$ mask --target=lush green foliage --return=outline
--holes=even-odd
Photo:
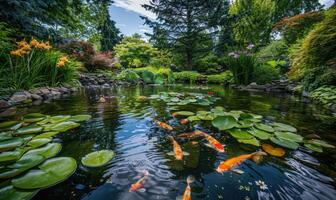
[[[226,68],[223,62],[223,59],[213,53],[210,53],[206,56],[196,61],[195,65],[195,69],[199,72],[208,74],[219,73],[225,69]]]
[[[324,66],[320,66],[313,69],[308,70],[305,76],[304,77],[302,82],[305,90],[310,91],[311,91],[325,85],[336,85],[336,70],[332,68]]]
[[[134,71],[130,69],[126,69],[124,70],[117,75],[117,79],[120,80],[121,80],[134,84],[138,83],[140,79],[140,76]]]
[[[336,105],[336,86],[329,86],[325,85],[327,86],[323,86],[315,90],[311,93],[312,98],[317,101],[327,106],[329,106]]]
[[[207,75],[206,79],[207,81],[207,83],[222,84],[230,84],[234,82],[233,75],[231,71],[226,71],[219,74],[213,75]]]
[[[150,67],[140,68],[135,68],[134,70],[142,79],[145,83],[149,84],[153,83],[157,83],[159,80],[163,78],[163,82],[166,83],[172,83],[174,80],[174,76],[170,68],[159,67],[155,67],[149,66]],[[160,81],[161,83],[161,80]]]
[[[265,62],[269,61],[270,60],[287,60],[288,50],[289,47],[288,46],[284,40],[277,40],[273,41],[269,44],[266,46],[260,49],[260,50],[256,55],[260,61]]]
[[[8,24],[0,22],[0,57],[0,61],[3,61],[4,58],[6,53],[8,53],[13,47],[13,45],[10,37],[14,32],[14,30],[10,28],[9,28]]]
[[[194,83],[200,81],[205,80],[205,76],[197,72],[191,71],[184,71],[180,72],[176,72],[175,71],[174,76],[176,80],[176,81],[181,82],[185,82]]]
[[[8,59],[5,63],[1,63],[0,72],[0,88],[16,89],[30,89],[35,87],[48,86],[57,86],[66,83],[73,83],[76,77],[76,72],[79,65],[77,62],[69,59],[60,52],[56,50],[51,50],[51,46],[47,43],[44,43],[33,40],[29,43],[23,41],[19,42],[16,50],[11,51],[11,56],[8,55]]]
[[[253,76],[252,80],[257,83],[259,84],[263,84],[268,83],[274,80],[278,80],[280,77],[279,68],[273,66],[268,64],[259,64],[261,65],[257,65],[254,67]]]

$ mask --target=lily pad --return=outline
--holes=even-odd
[[[53,137],[54,136],[60,133],[58,132],[47,132],[43,133],[34,137],[34,139],[47,138]]]
[[[35,148],[42,146],[52,141],[52,139],[50,138],[42,138],[38,139],[34,139],[27,143],[27,145],[32,147]]]
[[[10,149],[15,149],[17,147],[21,146],[24,142],[24,140],[20,138],[14,138],[0,142],[0,152],[3,151],[12,150]]]
[[[230,135],[237,139],[242,140],[247,140],[252,139],[255,137],[253,136],[246,131],[245,130],[237,129],[232,129],[227,131],[231,134]]]
[[[99,151],[93,152],[89,154],[88,154],[84,157],[81,160],[81,161],[84,166],[91,167],[100,167],[108,163],[114,156],[114,152],[109,150],[103,150]]]
[[[249,120],[254,118],[253,115],[252,115],[248,113],[241,113],[239,118],[245,120]]]
[[[12,127],[18,124],[20,124],[20,122],[18,121],[8,121],[4,122],[1,122],[0,125],[0,129],[2,129]]]
[[[273,125],[276,131],[289,132],[297,132],[297,129],[294,127],[286,124],[280,123],[274,123],[271,125]]]
[[[313,151],[321,153],[323,152],[323,148],[321,146],[313,144],[305,143],[304,146]]]
[[[191,116],[187,118],[189,122],[198,121],[200,120],[199,117],[195,116]]]
[[[275,137],[271,137],[270,140],[274,143],[280,146],[291,149],[296,150],[299,146],[299,144],[298,143],[287,140],[283,140]]]
[[[173,116],[191,116],[195,115],[195,113],[188,111],[177,111],[179,112],[175,112],[174,111]]]
[[[263,144],[262,147],[263,150],[267,153],[273,156],[280,157],[284,156],[285,154],[285,150],[281,148],[276,148],[269,144]]]
[[[315,139],[313,139],[306,142],[307,143],[323,147],[328,148],[335,148],[335,146],[327,143],[326,141]]]
[[[260,142],[255,138],[251,138],[253,139],[239,139],[238,142],[246,144],[248,144],[256,146],[260,146]]]
[[[212,125],[222,131],[224,130],[228,130],[233,128],[237,126],[238,126],[238,124],[235,118],[231,116],[218,116],[220,117],[216,117],[212,122]]]
[[[41,155],[45,157],[46,158],[51,158],[55,156],[61,151],[62,147],[62,145],[58,143],[50,143],[46,145],[46,146],[31,150],[25,153],[23,157],[30,155]]]
[[[68,121],[66,122],[62,122],[51,127],[51,131],[61,132],[65,132],[71,129],[73,129],[81,125],[79,124],[74,122]]]
[[[0,162],[14,161],[20,159],[20,158],[24,152],[23,149],[17,149],[14,151],[9,151],[0,153]]]
[[[77,167],[76,161],[72,158],[68,157],[59,157],[48,160],[38,167],[38,170],[31,170],[27,172],[24,176],[17,178],[12,179],[11,183],[15,187],[21,189],[35,189],[46,188],[57,184],[67,179],[73,174]]]
[[[300,135],[294,133],[288,132],[275,132],[275,134],[277,137],[278,138],[284,140],[288,140],[290,141],[299,143],[303,141],[303,137]]]
[[[249,133],[258,138],[262,140],[268,140],[272,135],[269,133],[265,131],[260,130],[255,128],[251,128],[253,129],[248,130]]]
[[[91,119],[91,116],[89,115],[74,115],[76,116],[71,116],[69,120],[70,121],[76,122],[80,122],[87,121]]]
[[[51,117],[48,119],[50,123],[55,124],[66,121],[72,117],[69,115],[57,115],[59,116],[55,116]]]
[[[7,186],[0,188],[0,200],[28,200],[34,197],[38,190],[22,190],[14,188],[12,185],[7,185]]]
[[[260,123],[256,123],[258,124],[255,124],[255,127],[261,130],[268,132],[274,132],[273,126],[272,128],[271,126]]]
[[[1,132],[0,135],[0,141],[8,140],[9,139],[13,138],[12,134],[9,132]]]
[[[254,124],[255,123],[249,120],[240,120],[238,123],[237,129],[238,128],[248,128],[253,127]]]
[[[31,123],[41,121],[44,119],[45,119],[45,115],[44,115],[40,113],[32,113],[28,114],[23,117],[23,121],[26,122]]]
[[[32,139],[34,135],[30,134],[26,135],[23,135],[19,137],[22,138],[24,141],[24,143],[28,142]]]
[[[14,134],[17,135],[32,134],[41,132],[44,129],[40,126],[36,125],[32,125],[30,126],[24,127],[17,130]]]

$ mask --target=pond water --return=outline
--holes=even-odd
[[[172,145],[166,136],[194,131],[191,127],[181,125],[172,115],[171,107],[162,102],[153,100],[143,101],[138,101],[138,96],[148,96],[162,92],[172,91],[179,92],[195,92],[214,95],[221,98],[214,105],[208,106],[179,106],[179,110],[187,110],[191,111],[208,110],[215,106],[221,106],[228,110],[240,110],[262,115],[267,119],[290,124],[298,129],[298,133],[304,136],[317,133],[323,139],[335,145],[336,141],[335,116],[321,107],[309,103],[292,96],[242,92],[215,86],[207,88],[200,88],[181,85],[167,86],[124,87],[102,90],[89,90],[83,91],[76,95],[54,102],[20,110],[22,114],[33,112],[39,112],[52,115],[57,114],[92,114],[92,119],[82,124],[79,128],[60,135],[57,140],[63,143],[63,148],[59,156],[69,156],[75,158],[80,164],[80,159],[90,152],[103,149],[111,149],[117,154],[110,163],[103,167],[89,170],[80,165],[74,175],[64,182],[50,188],[41,191],[33,198],[37,200],[81,199],[90,200],[111,199],[115,200],[152,199],[175,199],[182,195],[186,187],[186,178],[192,174],[196,180],[191,186],[193,199],[324,199],[336,199],[336,153],[334,149],[325,149],[324,153],[315,153],[302,147],[297,150],[286,150],[286,154],[283,158],[267,156],[258,164],[249,159],[238,167],[246,173],[240,174],[232,172],[227,172],[222,175],[215,171],[219,163],[228,158],[257,151],[259,148],[248,145],[239,144],[236,140],[204,123],[196,124],[196,128],[210,133],[225,145],[226,153],[219,153],[201,144],[192,145],[187,140],[177,139],[184,150],[191,154],[182,161],[175,161],[173,157],[166,154],[172,150]],[[128,192],[131,185],[139,179],[142,170],[147,170],[150,174],[144,190],[132,193]],[[170,133],[160,128],[154,123],[154,118],[170,124],[176,129]],[[96,102],[100,95],[105,95],[107,100],[104,104]],[[261,180],[268,186],[262,190],[255,182]]]

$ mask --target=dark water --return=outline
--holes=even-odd
[[[291,96],[268,95],[234,91],[217,87],[203,90],[179,86],[164,87],[160,86],[148,86],[144,87],[122,88],[100,91],[86,91],[63,100],[27,109],[21,112],[41,112],[47,114],[90,114],[93,118],[74,131],[62,134],[59,138],[64,145],[60,156],[70,156],[74,158],[80,163],[81,157],[93,151],[104,149],[111,149],[117,154],[110,164],[102,168],[88,170],[79,165],[75,174],[66,181],[48,189],[42,190],[33,198],[37,200],[81,199],[94,200],[111,199],[115,200],[152,199],[175,199],[183,194],[186,184],[187,175],[194,175],[196,180],[192,185],[192,199],[319,199],[323,200],[336,199],[336,171],[336,150],[327,150],[321,154],[313,153],[304,148],[294,151],[287,151],[285,157],[279,158],[268,156],[259,164],[249,160],[240,165],[239,169],[242,169],[245,173],[241,175],[232,172],[228,172],[221,175],[214,170],[220,162],[230,157],[253,152],[258,149],[245,145],[241,145],[231,138],[220,134],[205,123],[198,124],[197,128],[215,133],[216,138],[226,145],[226,153],[218,153],[203,145],[192,145],[185,140],[178,140],[184,150],[191,154],[184,163],[175,161],[166,153],[172,150],[171,144],[166,137],[168,133],[156,127],[153,122],[153,118],[168,122],[177,128],[172,134],[177,134],[193,130],[181,125],[171,117],[172,110],[164,104],[153,100],[142,102],[137,101],[137,96],[148,96],[163,91],[174,91],[181,92],[185,91],[205,93],[211,91],[222,99],[211,106],[181,106],[180,110],[208,110],[215,106],[222,106],[229,110],[241,110],[263,115],[269,119],[290,124],[298,128],[300,134],[304,135],[313,134],[318,134],[324,139],[335,145],[336,141],[335,116],[321,107],[313,105]],[[148,170],[151,174],[148,181],[145,185],[146,191],[131,193],[127,192],[131,184],[138,180],[138,176],[142,170]],[[95,103],[100,93],[109,97],[107,103]],[[263,190],[254,183],[259,180],[264,181],[269,189]]]

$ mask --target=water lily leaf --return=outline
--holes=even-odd
[[[71,118],[71,116],[69,115],[60,115],[58,116],[54,116],[49,118],[48,121],[53,124],[57,124],[61,122],[63,122]]]
[[[241,129],[231,129],[227,131],[231,134],[230,135],[237,139],[243,140],[247,140],[252,139],[255,137],[253,136],[246,131]]]
[[[52,139],[50,138],[42,138],[38,139],[34,139],[27,143],[27,145],[32,147],[35,148],[42,146],[52,141]]]
[[[252,115],[248,113],[241,113],[239,117],[239,119],[247,120],[254,119],[253,115]]]
[[[19,137],[22,138],[24,141],[24,143],[28,142],[32,139],[34,135],[28,134],[30,135],[23,135]]]
[[[91,115],[74,115],[76,116],[71,116],[69,120],[70,121],[76,122],[80,122],[87,121],[91,119]]]
[[[285,155],[285,150],[281,148],[276,148],[269,144],[263,144],[262,147],[263,150],[267,153],[273,156],[281,157]]]
[[[7,168],[0,170],[0,179],[5,179],[9,178],[14,177],[32,168],[42,163],[45,159],[43,156],[39,155],[30,155],[21,158],[15,163],[11,165],[7,166]]]
[[[299,143],[303,141],[303,137],[300,135],[294,133],[288,132],[275,132],[275,134],[277,137],[278,138],[284,140],[288,140],[290,141]]]
[[[34,137],[34,139],[47,138],[53,137],[54,136],[60,133],[58,132],[47,132],[43,133]]]
[[[237,126],[238,126],[238,124],[235,118],[231,116],[218,116],[220,117],[216,117],[212,122],[212,125],[220,130],[228,130]]]
[[[189,122],[197,121],[201,120],[197,117],[199,116],[191,116],[187,118]]]
[[[99,151],[93,152],[89,154],[88,154],[84,157],[81,160],[81,161],[84,166],[91,167],[100,167],[108,163],[114,156],[114,152],[109,150],[103,150]]]
[[[0,125],[0,129],[2,129],[12,127],[16,125],[22,123],[18,121],[7,121],[5,122],[1,122]]]
[[[22,190],[14,188],[12,185],[7,185],[7,186],[0,188],[0,200],[29,200],[33,198],[38,191],[39,190]]]
[[[272,135],[270,133],[254,128],[250,129],[247,131],[254,136],[262,140],[268,140]]]
[[[174,111],[173,116],[191,116],[195,115],[195,113],[188,111],[177,111],[179,112],[175,112]]]
[[[40,113],[32,113],[28,114],[23,117],[23,121],[29,123],[38,122],[43,120],[44,118],[45,120],[45,115],[44,115]]]
[[[21,146],[24,142],[24,140],[20,138],[14,138],[0,142],[0,152],[3,151],[12,150],[10,149],[15,149],[17,147]]]
[[[323,152],[323,148],[321,146],[313,144],[305,143],[304,146],[313,151],[321,153]]]
[[[203,115],[197,115],[197,116],[200,120],[209,121],[213,120],[216,116],[214,114],[210,113],[209,114]]]
[[[73,129],[79,126],[80,126],[80,124],[73,122],[70,121],[66,122],[62,122],[51,127],[51,131],[61,132],[65,132],[71,129]]]
[[[283,140],[275,137],[271,137],[270,140],[274,143],[280,146],[291,149],[296,150],[299,146],[299,144],[298,143],[287,140]]]
[[[297,132],[297,129],[294,127],[286,124],[280,123],[274,123],[271,125],[273,125],[276,131],[289,132]]]
[[[256,123],[258,124],[255,124],[255,127],[261,130],[268,132],[274,132],[273,126],[272,128],[271,126],[260,123]]]
[[[260,146],[260,142],[255,138],[251,138],[253,139],[238,139],[238,142],[246,144],[248,144],[256,146]]]
[[[0,153],[0,162],[14,161],[19,159],[22,155],[24,153],[23,149],[17,149],[14,151],[9,151]]]
[[[40,165],[38,170],[32,170],[28,171],[25,175],[18,178],[14,178],[11,182],[14,187],[21,189],[35,189],[46,188],[57,184],[65,180],[71,176],[75,171],[77,167],[76,161],[72,158],[68,157],[59,157],[51,159],[46,161],[41,165]]]
[[[36,125],[32,125],[30,126],[24,127],[17,130],[14,134],[17,135],[32,134],[41,132],[43,129],[43,127]]]
[[[13,138],[12,134],[9,132],[1,132],[0,135],[0,141],[8,140],[9,139]]]
[[[249,120],[240,120],[238,123],[237,129],[238,128],[249,128],[253,126],[254,124],[255,123]]]
[[[62,145],[58,143],[50,143],[46,145],[46,146],[31,150],[25,153],[23,157],[30,155],[41,155],[45,157],[46,158],[50,158],[55,156],[61,151],[62,147]]]
[[[316,139],[313,139],[306,142],[307,143],[323,147],[328,148],[335,148],[335,146],[330,144],[325,141]]]

